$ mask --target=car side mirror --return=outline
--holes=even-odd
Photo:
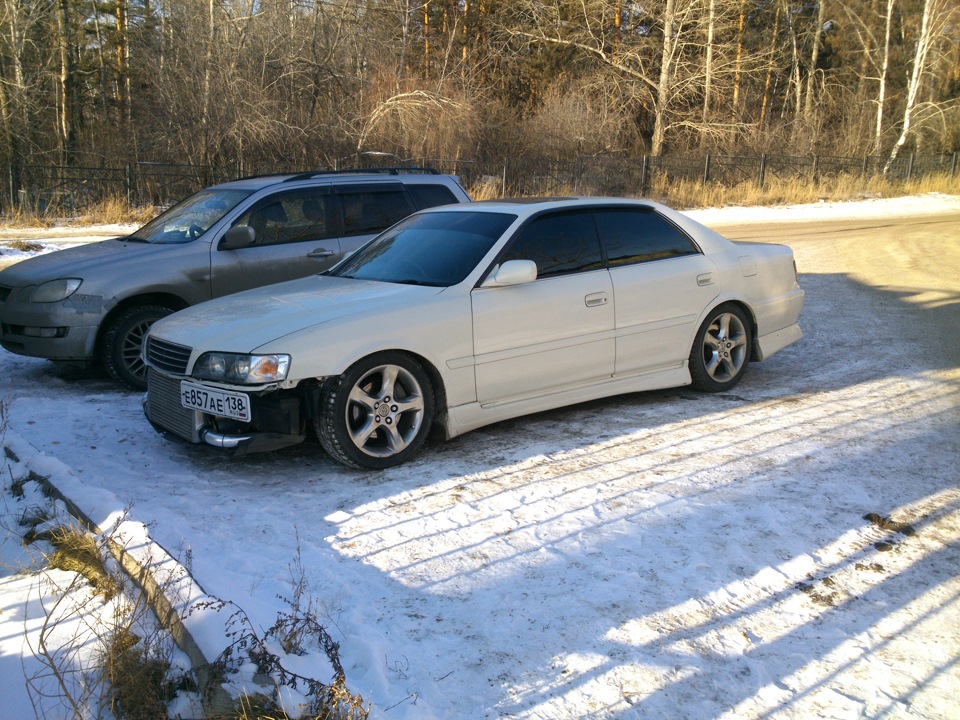
[[[250,246],[254,244],[256,237],[255,229],[247,225],[238,225],[228,229],[224,235],[220,244],[221,249],[231,250],[238,249]]]
[[[482,283],[481,287],[499,287],[523,284],[535,281],[537,277],[537,267],[535,262],[531,260],[510,260],[502,264]]]

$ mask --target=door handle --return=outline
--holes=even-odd
[[[322,248],[318,248],[308,253],[306,257],[313,258],[322,258],[329,257],[335,255],[334,251]]]
[[[608,301],[606,293],[602,292],[594,293],[585,296],[585,305],[588,307],[594,307],[606,305]]]
[[[712,272],[707,272],[709,273],[704,273],[697,276],[697,282],[698,286],[706,286],[714,284],[714,276]]]

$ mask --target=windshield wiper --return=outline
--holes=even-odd
[[[435,287],[440,286],[435,282],[431,282],[410,278],[406,279],[398,280],[389,280],[385,282],[391,282],[397,284],[407,284],[417,286],[426,286]]]

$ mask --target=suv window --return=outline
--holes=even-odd
[[[603,241],[610,267],[646,262],[697,253],[697,249],[685,234],[653,210],[623,209],[603,209],[595,211],[598,232]]]
[[[321,239],[337,235],[332,212],[332,198],[325,189],[314,188],[273,195],[258,202],[237,221],[234,225],[248,225],[255,230],[255,246],[273,245]]]
[[[419,210],[442,205],[457,203],[457,198],[450,189],[442,185],[432,184],[408,184],[407,188],[413,199],[415,206]]]
[[[537,217],[518,234],[501,258],[501,262],[517,259],[533,260],[537,266],[537,278],[541,278],[603,268],[603,261],[595,227],[591,214],[583,211],[556,213]]]
[[[343,235],[347,236],[378,233],[414,212],[409,199],[402,186],[397,185],[394,189],[381,189],[373,186],[344,189],[339,190],[343,220]]]

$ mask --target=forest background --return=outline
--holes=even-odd
[[[175,163],[200,168],[228,168],[231,176],[284,169],[342,168],[366,157],[505,164],[520,158],[556,162],[603,157],[632,159],[715,153],[743,156],[766,154],[860,156],[884,170],[908,153],[953,154],[960,148],[960,4],[955,0],[263,0],[0,0],[0,166],[6,169],[2,188],[8,199],[31,169],[57,167],[128,167],[145,163]]]

